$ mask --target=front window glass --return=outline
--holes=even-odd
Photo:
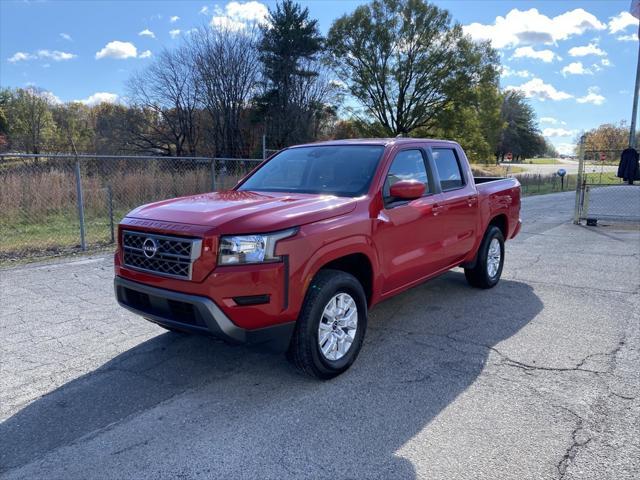
[[[388,173],[384,186],[383,193],[385,198],[390,198],[390,187],[397,182],[403,180],[408,180],[417,181],[425,185],[425,195],[430,193],[429,188],[429,182],[423,156],[421,150],[405,150],[398,153],[393,161]]]
[[[342,145],[338,146],[313,146],[288,149],[278,154],[259,169],[239,187],[239,190],[309,193],[343,196],[359,196],[366,193],[377,167],[380,158],[384,150],[384,146],[358,145]]]

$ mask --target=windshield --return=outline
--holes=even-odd
[[[313,146],[288,149],[278,154],[259,169],[237,189],[242,190],[311,193],[344,196],[360,196],[366,192],[374,174],[379,160],[384,150],[384,146],[358,145],[343,145],[339,146]]]

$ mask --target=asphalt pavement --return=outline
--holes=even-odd
[[[168,333],[118,307],[113,299],[111,258],[100,257],[0,271],[0,476],[4,479],[124,479],[128,478],[187,479],[377,478],[392,479],[638,479],[640,475],[640,233],[636,225],[583,227],[570,224],[574,195],[570,192],[523,199],[523,233],[508,245],[503,279],[497,287],[486,292],[468,287],[460,270],[453,271],[373,308],[363,350],[351,370],[330,382],[319,382],[298,374],[281,356],[245,347],[232,347],[208,338]]]

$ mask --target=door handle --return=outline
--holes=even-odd
[[[477,196],[469,196],[467,199],[468,206],[471,207],[477,204]]]
[[[433,215],[436,216],[440,213],[445,209],[445,207],[436,203],[437,204],[433,204],[432,211]]]

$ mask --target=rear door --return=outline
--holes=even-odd
[[[447,221],[442,222],[443,234],[442,242],[443,256],[448,266],[462,260],[474,246],[478,212],[478,194],[473,182],[466,158],[461,158],[463,153],[451,144],[435,144],[430,148],[435,180],[438,184],[441,192],[439,202],[442,209],[442,218]]]
[[[432,174],[429,169],[425,150],[417,147],[410,147],[397,152],[387,171],[382,189],[382,194],[384,205],[378,216],[378,226],[376,234],[376,246],[382,261],[384,282],[383,289],[384,293],[389,293],[439,270],[442,263],[441,240],[442,224],[438,204],[439,196],[436,192]],[[425,194],[420,198],[410,201],[390,197],[390,187],[399,180],[417,180],[425,185]]]

